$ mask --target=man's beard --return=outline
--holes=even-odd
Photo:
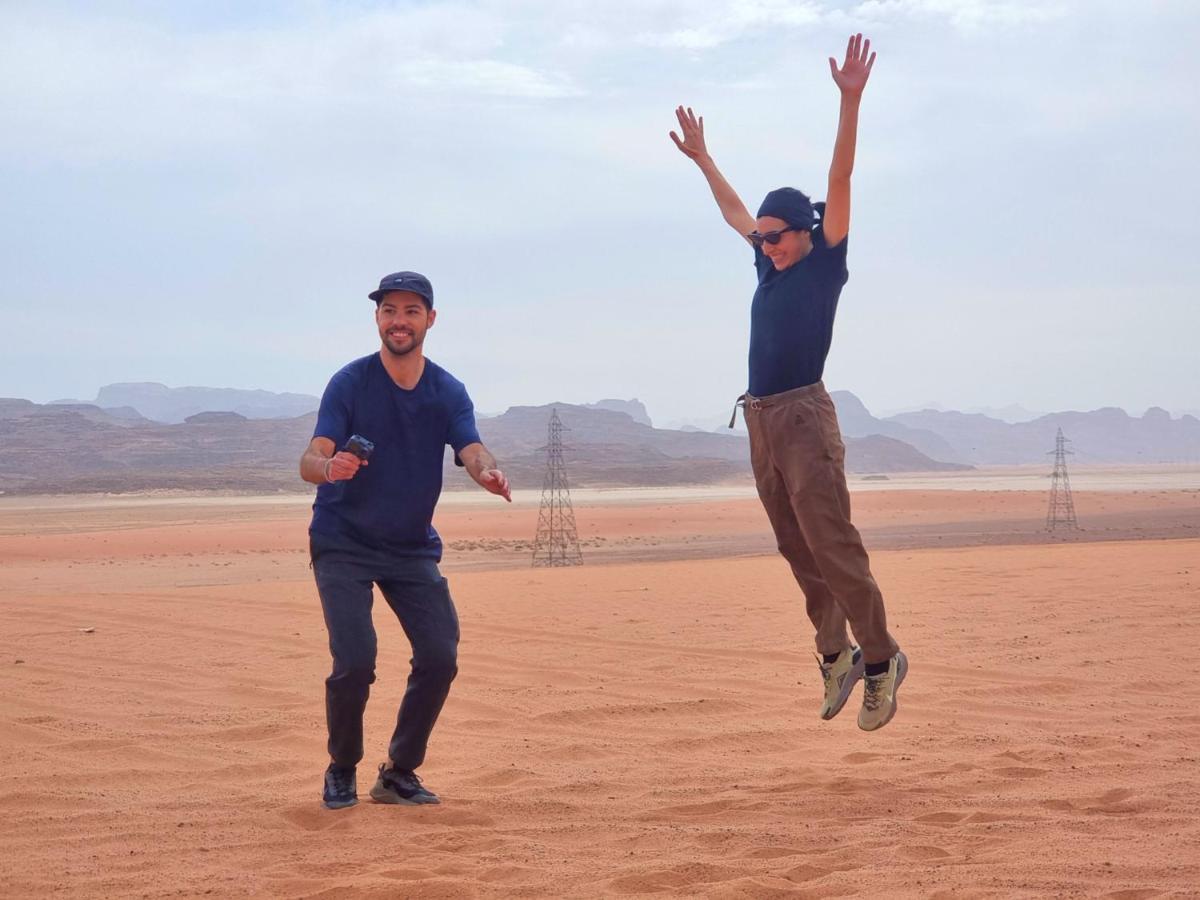
[[[415,333],[409,339],[411,342],[406,346],[402,347],[393,343],[394,339],[385,334],[383,337],[383,344],[390,353],[395,356],[402,356],[407,355],[420,348],[423,343],[423,335],[419,340]]]

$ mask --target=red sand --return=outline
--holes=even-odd
[[[895,629],[913,664],[894,723],[871,735],[854,726],[857,697],[833,723],[817,720],[819,681],[800,598],[752,500],[578,508],[590,565],[575,569],[520,569],[537,510],[491,505],[445,509],[439,517],[463,628],[461,671],[421,774],[444,799],[442,807],[320,809],[326,634],[303,552],[306,511],[231,500],[230,504],[0,511],[0,895],[9,896],[545,897],[666,894],[721,897],[828,896],[1200,896],[1200,682],[1186,651],[1200,635],[1200,544],[1195,493],[1076,495],[1094,528],[1083,543],[1033,544],[1045,496],[1007,492],[874,492],[853,498]],[[364,797],[404,684],[408,654],[398,625],[381,613],[380,679],[367,714],[368,757],[359,773]],[[1176,539],[1122,541],[1150,521]],[[922,534],[933,548],[877,549]]]

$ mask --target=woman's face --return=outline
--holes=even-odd
[[[790,230],[781,234],[779,242],[774,244],[763,241],[762,251],[772,262],[776,270],[784,270],[803,259],[812,249],[811,233],[807,231]],[[761,216],[756,219],[758,233],[763,235],[773,232],[781,232],[789,227],[785,220],[771,216]]]

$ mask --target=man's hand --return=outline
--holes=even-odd
[[[828,58],[833,79],[844,96],[860,97],[863,92],[875,59],[875,53],[870,52],[870,39],[864,40],[861,33],[849,38],[845,59],[840,70],[834,57]]]
[[[479,484],[488,491],[503,497],[506,501],[511,502],[511,489],[507,478],[501,470],[493,468],[482,471],[477,479]]]
[[[679,150],[694,161],[699,162],[708,157],[708,153],[705,142],[704,133],[703,117],[697,118],[691,109],[680,106],[676,110],[676,114],[683,137],[682,141],[675,131],[671,131],[669,135]]]
[[[511,489],[507,478],[498,467],[495,459],[482,443],[472,443],[458,451],[459,458],[472,478],[484,489],[494,494],[504,497],[506,501],[511,502]]]
[[[368,464],[368,462],[347,451],[339,451],[325,463],[324,474],[328,482],[334,482],[352,479],[357,473],[360,467]]]

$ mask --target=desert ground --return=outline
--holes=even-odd
[[[912,662],[895,721],[876,734],[856,729],[857,694],[834,722],[818,720],[820,683],[801,597],[773,544],[751,488],[575,493],[584,567],[530,569],[538,492],[520,493],[512,506],[480,493],[448,494],[436,521],[446,543],[445,566],[462,620],[461,670],[420,773],[444,804],[422,808],[378,806],[366,798],[403,690],[409,654],[399,627],[381,602],[379,676],[367,714],[368,756],[359,770],[360,805],[328,812],[318,802],[324,758],[323,682],[329,666],[324,627],[305,553],[305,498],[214,496],[0,498],[0,895],[7,897],[572,897],[665,895],[715,897],[1200,897],[1200,680],[1189,648],[1200,642],[1200,472],[1125,470],[1075,475],[1080,533],[1045,532],[1046,480],[1013,471],[855,483],[854,509],[888,602],[890,625]]]

